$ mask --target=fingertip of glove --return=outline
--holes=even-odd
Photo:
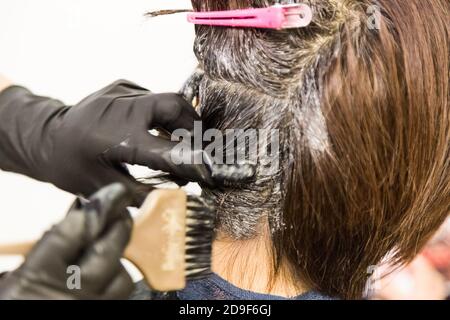
[[[123,184],[119,183],[114,183],[104,187],[98,191],[92,196],[91,195],[89,203],[100,203],[104,205],[106,204],[115,203],[119,201],[127,196],[129,192]]]

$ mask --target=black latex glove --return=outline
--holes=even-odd
[[[30,253],[20,268],[0,278],[0,299],[95,299],[127,299],[134,288],[132,280],[120,262],[124,249],[129,241],[132,227],[132,220],[126,209],[131,200],[128,192],[121,184],[114,184],[104,188],[91,197],[90,201],[83,205],[80,199],[76,201],[65,219],[46,233]],[[68,266],[79,266],[81,288],[75,290],[71,285],[77,285],[77,281],[71,281]]]
[[[194,127],[194,121],[201,121],[193,108],[178,94],[152,94],[147,90],[127,81],[122,80],[114,83],[88,97],[75,106],[69,108],[59,101],[34,95],[25,88],[14,86],[5,90],[0,96],[0,169],[23,174],[41,181],[49,182],[68,192],[88,196],[103,186],[115,182],[122,183],[131,189],[143,199],[149,190],[134,180],[128,173],[122,163],[143,165],[155,170],[164,171],[176,177],[213,186],[218,179],[231,174],[226,171],[213,173],[210,166],[206,164],[194,165],[175,165],[171,160],[170,151],[178,143],[150,135],[148,129],[161,128],[168,132],[181,128],[191,131]],[[243,174],[233,171],[231,178],[246,179],[255,172],[243,167]],[[203,152],[201,149],[193,152]]]

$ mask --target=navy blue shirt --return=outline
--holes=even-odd
[[[215,274],[211,274],[208,278],[188,282],[186,288],[180,291],[171,293],[155,293],[148,289],[144,282],[139,282],[135,292],[130,299],[139,300],[153,300],[168,299],[191,300],[289,300],[286,298],[279,296],[257,293],[241,289],[237,287]],[[333,300],[331,298],[316,292],[311,291],[290,299],[294,300]]]

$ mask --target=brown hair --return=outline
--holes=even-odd
[[[219,229],[238,240],[255,236],[262,221],[269,220],[275,272],[285,260],[292,268],[294,278],[327,295],[350,299],[362,297],[370,267],[379,264],[385,257],[398,264],[411,260],[450,213],[450,107],[449,103],[450,41],[450,5],[448,0],[304,0],[314,11],[313,23],[307,28],[285,31],[222,28],[202,26],[197,27],[196,53],[205,75],[200,85],[200,96],[202,115],[208,127],[224,130],[230,128],[263,128],[280,130],[280,170],[267,178],[260,169],[254,182],[217,190],[205,190],[217,199]],[[195,11],[267,6],[276,2],[264,0],[192,0]],[[373,8],[380,10],[380,16],[370,16]]]

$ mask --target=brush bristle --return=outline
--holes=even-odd
[[[186,250],[185,254],[186,260],[186,280],[194,280],[204,278],[211,274],[211,264],[212,244],[214,236],[215,218],[215,208],[211,201],[197,196],[188,195],[187,204],[186,227]]]

